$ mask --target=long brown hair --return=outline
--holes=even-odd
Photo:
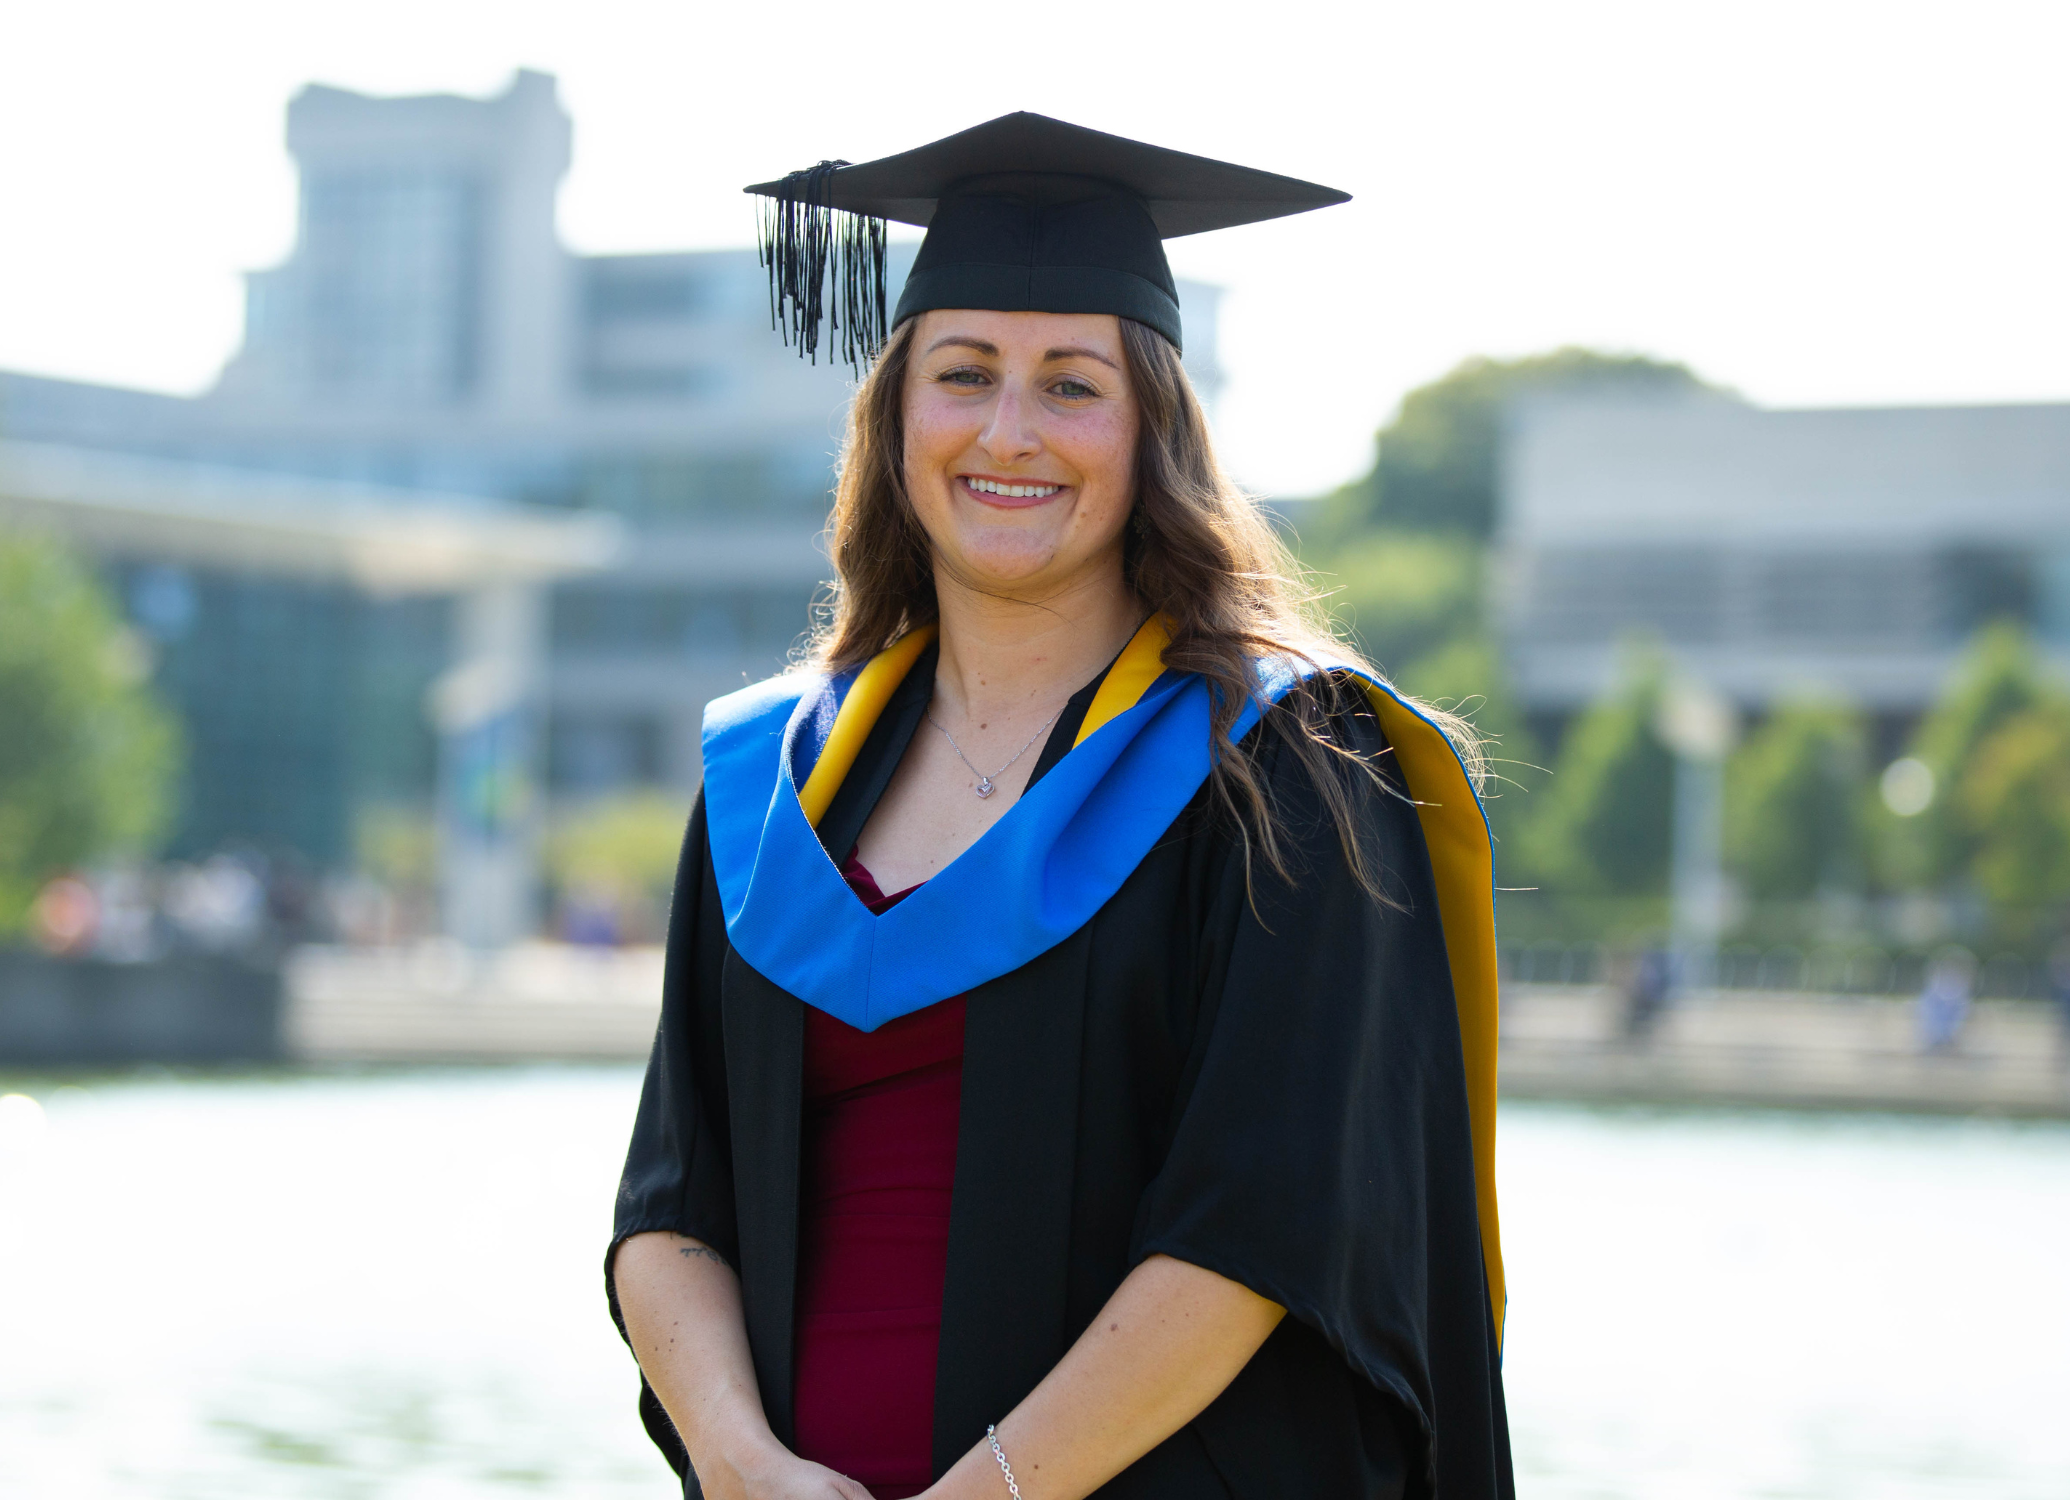
[[[1123,317],[1120,324],[1128,372],[1139,406],[1134,508],[1124,541],[1125,580],[1145,607],[1166,616],[1172,639],[1163,656],[1168,668],[1200,674],[1213,686],[1211,795],[1239,831],[1248,858],[1254,849],[1282,879],[1290,875],[1280,819],[1256,760],[1233,744],[1229,731],[1246,703],[1261,700],[1260,657],[1342,662],[1378,675],[1337,633],[1295,559],[1255,503],[1227,478],[1215,455],[1204,412],[1174,346],[1149,327]],[[857,668],[905,633],[939,618],[932,547],[906,495],[904,479],[904,392],[917,319],[896,329],[860,387],[850,411],[827,538],[836,579],[810,650],[810,665],[832,673]],[[1378,770],[1331,737],[1328,720],[1363,705],[1362,692],[1342,675],[1324,671],[1264,709],[1312,777],[1356,878],[1378,895],[1380,874],[1357,834],[1357,787],[1378,780]],[[1418,707],[1448,734],[1477,782],[1484,771],[1479,739],[1464,720],[1425,704]]]

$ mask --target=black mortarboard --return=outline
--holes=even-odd
[[[892,328],[923,311],[946,308],[1117,314],[1146,324],[1181,345],[1180,308],[1161,240],[1284,216],[1346,201],[1350,195],[1316,184],[1129,140],[1021,111],[910,151],[860,164],[831,161],[744,190],[770,199],[762,215],[761,251],[771,276],[772,318],[790,342],[815,358],[823,318],[841,331],[844,357],[857,367],[873,357]],[[928,228],[894,315],[885,318],[885,226],[890,220]]]

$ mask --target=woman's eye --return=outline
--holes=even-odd
[[[986,378],[983,371],[966,368],[947,371],[939,377],[942,383],[971,386],[983,383]]]
[[[1067,378],[1056,382],[1052,389],[1055,394],[1068,399],[1082,399],[1092,397],[1099,393],[1082,381]]]

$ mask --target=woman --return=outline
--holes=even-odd
[[[694,1495],[775,1500],[1139,1497],[1510,1496],[1497,1347],[1501,1287],[1492,1196],[1493,974],[1488,842],[1466,769],[1431,713],[1400,700],[1305,615],[1277,540],[1219,473],[1179,357],[1180,317],[1160,238],[1342,201],[1333,191],[1017,114],[881,163],[823,167],[756,189],[776,199],[764,245],[791,334],[813,351],[825,310],[864,357],[883,338],[881,225],[835,209],[930,224],[887,338],[854,403],[831,530],[839,590],[810,668],[717,701],[706,713],[704,793],[689,825],[671,922],[663,1018],[629,1154],[606,1277],[643,1375],[642,1415]]]

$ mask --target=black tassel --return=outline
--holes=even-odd
[[[760,261],[769,273],[772,326],[815,365],[823,323],[841,333],[841,357],[859,373],[876,357],[887,337],[886,221],[834,209],[830,202],[832,176],[846,161],[823,161],[815,167],[786,175],[779,196],[760,200]]]

